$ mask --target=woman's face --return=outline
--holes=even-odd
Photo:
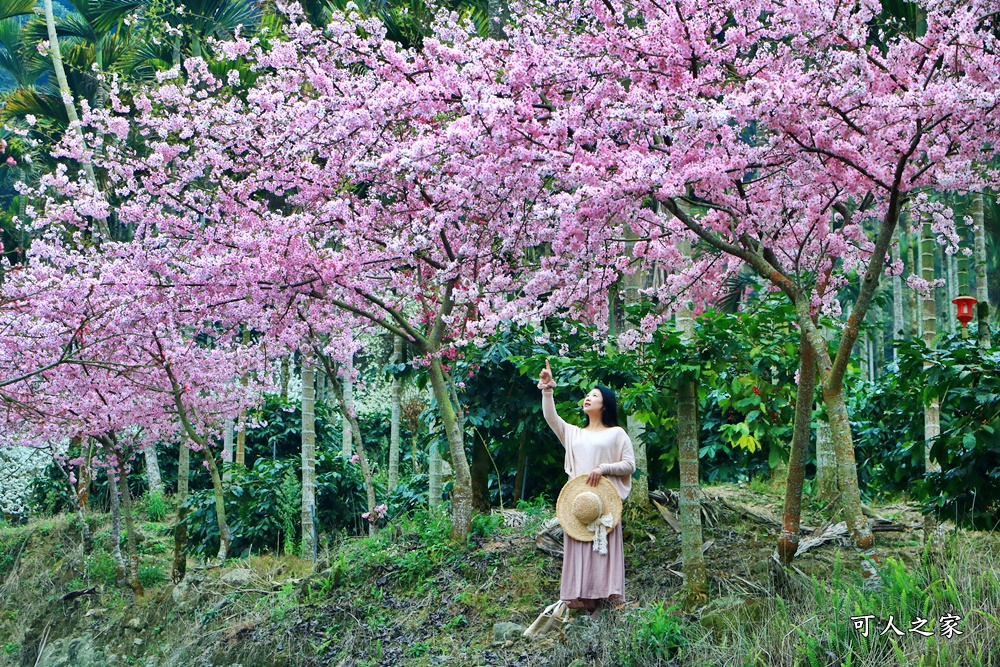
[[[603,408],[603,396],[598,388],[594,388],[584,397],[584,411],[588,413],[595,412],[600,412]]]

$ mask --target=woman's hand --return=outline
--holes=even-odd
[[[546,359],[546,363],[545,368],[541,370],[540,377],[539,379],[541,383],[548,383],[553,381],[552,371],[551,370],[548,359]]]
[[[539,389],[549,389],[554,388],[556,384],[553,379],[551,370],[548,359],[546,359],[546,364],[545,368],[541,370],[538,386]]]
[[[603,471],[599,466],[591,471],[588,475],[586,482],[590,486],[594,487],[598,486],[600,482],[603,475]]]

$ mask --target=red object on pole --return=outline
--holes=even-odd
[[[957,318],[964,328],[974,318],[973,307],[977,302],[976,298],[969,296],[960,296],[951,301],[958,306]]]

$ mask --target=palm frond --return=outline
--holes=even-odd
[[[172,65],[172,47],[166,43],[155,44],[147,41],[134,46],[124,54],[120,62],[121,68],[125,73],[144,81],[155,79],[155,72],[169,69]]]
[[[717,299],[716,304],[719,310],[726,313],[733,314],[737,312],[747,288],[757,283],[752,273],[742,271],[735,276],[728,277],[724,282],[725,293]]]
[[[92,68],[96,61],[96,50],[94,44],[78,42],[64,50],[62,55],[69,85],[76,98],[82,97],[92,102],[99,87],[99,82]]]
[[[5,118],[23,120],[29,115],[34,116],[40,123],[50,124],[59,129],[63,129],[68,126],[68,118],[65,106],[56,90],[44,86],[34,87],[20,87],[8,93],[4,100],[2,114]]]
[[[102,71],[120,70],[128,63],[131,52],[136,51],[136,46],[131,37],[131,33],[127,31],[118,31],[107,34],[99,43],[99,50],[97,51],[98,63]]]
[[[221,4],[214,18],[214,28],[211,34],[220,37],[233,34],[238,25],[246,31],[256,25],[260,19],[260,11],[257,4],[249,0],[228,0]]]
[[[36,3],[36,0],[0,0],[0,20],[8,19],[13,17],[29,15],[33,14]]]
[[[120,20],[137,12],[148,4],[148,0],[68,0],[77,12],[95,33],[102,35],[117,29]]]
[[[89,36],[83,36],[79,33],[86,30],[80,27],[81,19],[71,14],[56,21],[56,32],[61,44],[65,41],[72,42],[84,39],[91,41],[91,37],[96,37],[91,30]],[[26,46],[32,46],[48,39],[48,32],[45,19],[41,17],[37,17],[30,20],[24,25],[22,39]]]
[[[0,21],[0,68],[7,72],[19,86],[32,85],[45,70],[36,51],[25,49],[22,40],[22,28],[25,21],[20,16]]]

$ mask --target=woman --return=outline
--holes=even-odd
[[[542,391],[542,405],[544,418],[566,450],[564,468],[570,479],[586,474],[588,484],[596,487],[603,477],[608,477],[624,502],[631,490],[631,475],[636,470],[633,446],[626,431],[617,425],[617,407],[615,395],[610,389],[600,386],[593,388],[584,399],[585,426],[581,428],[567,423],[556,412],[553,397],[554,382],[548,360],[541,373],[538,386]],[[564,534],[564,555],[560,597],[571,608],[586,609],[597,619],[603,606],[624,601],[624,562],[622,529],[620,521],[607,536],[607,555],[594,551],[592,543],[582,542]]]

